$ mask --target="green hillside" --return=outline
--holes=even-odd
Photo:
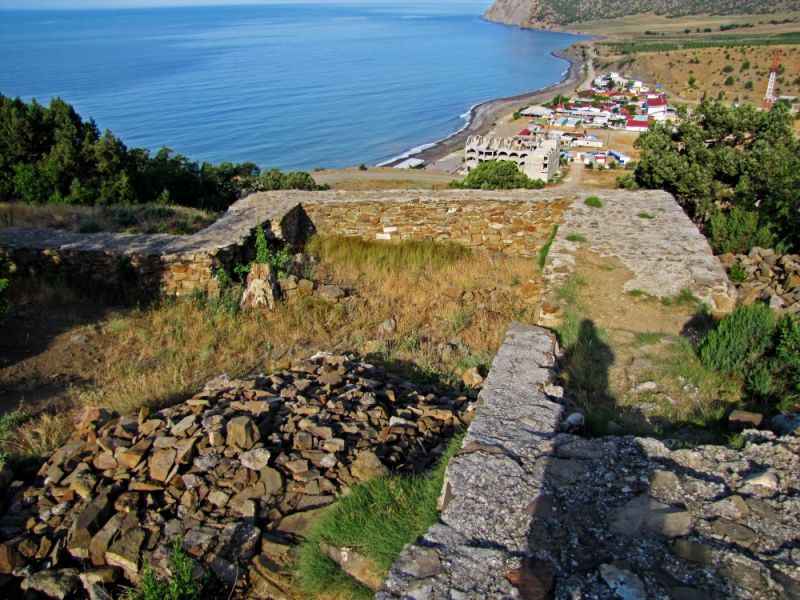
[[[616,18],[644,13],[655,13],[659,15],[670,17],[704,14],[718,15],[741,14],[766,14],[800,10],[800,0],[780,0],[767,3],[756,0],[723,0],[711,2],[706,0],[501,0],[497,0],[485,15],[491,20],[520,25],[543,24],[564,25],[576,22]]]

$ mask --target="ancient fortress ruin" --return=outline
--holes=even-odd
[[[468,137],[464,153],[464,172],[468,173],[483,162],[491,160],[504,160],[514,162],[521,171],[531,179],[540,179],[546,182],[553,178],[558,172],[559,164],[559,141],[546,135],[537,134],[525,137],[503,138],[496,138],[477,135]]]
[[[415,459],[414,431],[451,431],[475,411],[461,449],[448,465],[438,521],[398,557],[375,598],[583,598],[778,599],[800,597],[796,534],[800,509],[800,438],[790,432],[744,431],[741,450],[719,445],[675,450],[658,440],[633,436],[581,437],[565,429],[570,408],[556,379],[563,354],[552,331],[542,327],[512,323],[478,397],[454,396],[445,403],[368,365],[325,354],[294,362],[288,370],[246,381],[216,380],[187,402],[150,414],[113,417],[100,409],[87,413],[74,438],[41,467],[41,488],[29,490],[9,511],[0,556],[9,566],[38,565],[25,581],[32,587],[55,579],[81,586],[77,569],[40,566],[57,551],[122,570],[134,582],[143,556],[157,563],[164,540],[178,535],[223,581],[247,581],[253,598],[288,598],[265,555],[262,531],[294,531],[319,508],[312,500],[387,469],[375,452],[364,449],[369,432],[365,423],[349,413],[343,399],[356,399],[381,431],[396,432],[390,454],[399,462]],[[669,194],[658,191],[604,191],[602,217],[575,201],[588,191],[452,191],[438,192],[275,192],[254,194],[234,204],[217,223],[193,236],[86,234],[8,228],[0,231],[0,242],[22,270],[34,276],[64,275],[106,286],[129,282],[171,295],[214,290],[216,267],[252,255],[255,226],[262,225],[272,237],[297,245],[314,231],[377,240],[423,239],[463,243],[482,251],[534,258],[557,224],[562,224],[544,272],[550,286],[569,274],[573,249],[565,231],[591,232],[597,252],[619,260],[631,271],[636,288],[662,297],[687,287],[717,313],[730,312],[736,293],[704,238]],[[161,496],[168,504],[169,521],[150,506]],[[274,456],[262,444],[267,438],[283,449]],[[635,215],[645,209],[657,216],[645,221]],[[51,541],[53,530],[67,541]]]

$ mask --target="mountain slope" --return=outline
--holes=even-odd
[[[712,2],[708,0],[496,0],[484,16],[491,21],[526,27],[546,25],[566,25],[574,22],[613,18],[651,12],[667,16],[681,16],[711,13],[716,15],[733,14],[770,13],[800,10],[800,0],[781,0],[765,3],[761,0],[720,0]]]

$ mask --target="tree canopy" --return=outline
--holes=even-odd
[[[543,188],[545,184],[541,179],[533,180],[519,170],[516,164],[511,161],[503,160],[490,160],[481,163],[469,173],[463,182],[451,182],[450,187],[473,189],[517,189],[521,188],[538,189]]]
[[[271,189],[318,189],[310,175],[301,172],[285,175],[276,170],[269,171],[270,177],[262,177],[258,166],[250,162],[235,164],[226,161],[216,166],[207,162],[197,163],[164,147],[154,154],[143,148],[129,148],[109,131],[101,133],[92,119],[84,121],[71,105],[57,97],[46,107],[36,102],[27,103],[0,94],[0,200],[30,203],[62,203],[88,205],[130,203],[167,202],[205,209],[222,210],[235,201],[244,190]]]
[[[757,228],[767,228],[785,247],[797,249],[800,244],[800,143],[794,135],[792,118],[787,104],[779,102],[769,111],[761,111],[749,106],[728,107],[718,102],[705,100],[677,126],[671,123],[656,123],[638,138],[636,145],[642,152],[635,171],[636,182],[640,187],[664,189],[674,194],[694,219],[706,223],[716,216],[716,231],[724,231],[721,220],[733,214],[738,223]],[[744,237],[764,239],[763,233]],[[754,218],[744,218],[743,211],[754,214]]]

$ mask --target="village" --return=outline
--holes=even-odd
[[[611,147],[611,132],[631,132],[637,134],[646,131],[652,122],[663,122],[678,119],[677,110],[670,105],[660,86],[626,78],[613,71],[594,79],[588,89],[578,91],[570,98],[559,96],[549,103],[527,107],[517,112],[508,126],[518,123],[520,119],[528,121],[525,128],[512,135],[469,136],[463,153],[462,173],[467,174],[482,162],[490,160],[509,160],[516,163],[522,172],[532,179],[551,181],[558,175],[560,164],[583,163],[587,168],[610,169],[624,168],[631,163],[632,157],[620,149]]]

